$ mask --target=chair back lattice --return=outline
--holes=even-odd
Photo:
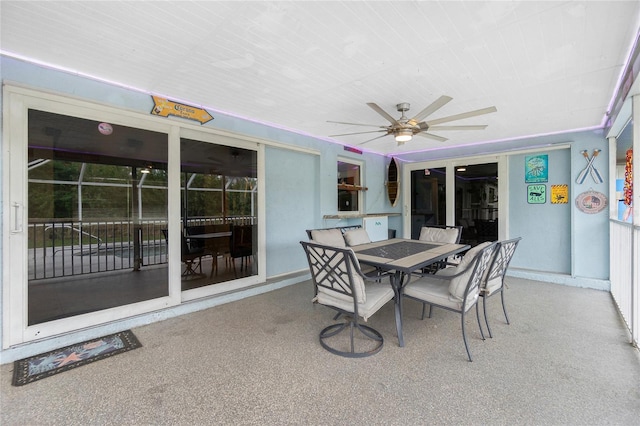
[[[469,279],[469,283],[465,291],[464,302],[465,306],[463,308],[465,311],[478,299],[480,291],[480,287],[483,282],[487,272],[493,261],[498,250],[498,243],[494,242],[486,247],[476,256],[474,269]]]
[[[341,299],[354,301],[354,313],[357,317],[357,302],[362,302],[365,296],[363,292],[364,288],[363,276],[356,258],[351,248],[342,248],[301,241],[307,257],[313,282],[317,292],[322,292]]]
[[[498,251],[495,256],[488,272],[486,282],[489,282],[495,279],[502,279],[504,276],[518,244],[522,237],[512,239],[503,241],[497,243],[499,246]]]

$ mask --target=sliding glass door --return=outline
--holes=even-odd
[[[487,241],[496,241],[498,237],[498,163],[490,163],[474,164],[455,166],[455,224],[463,227],[461,242],[473,245]]]
[[[507,206],[500,202],[499,192],[506,193],[506,188],[498,187],[498,172],[501,165],[506,168],[506,160],[502,159],[502,163],[496,156],[487,159],[476,158],[407,164],[403,171],[404,181],[410,181],[410,185],[404,189],[405,209],[410,210],[411,215],[405,215],[404,228],[411,231],[405,233],[405,237],[419,238],[421,226],[438,225],[463,226],[461,241],[472,246],[484,241],[496,241],[499,237],[499,205]]]
[[[161,231],[167,228],[167,134],[33,109],[28,110],[27,200],[28,221],[26,225],[28,244],[28,324],[32,325],[161,297],[168,296],[167,247]]]
[[[41,93],[25,89],[5,87],[4,140],[8,154],[3,156],[3,177],[7,188],[3,207],[4,279],[3,298],[3,348],[169,308],[185,301],[204,298],[258,284],[265,281],[264,254],[259,250],[262,231],[259,226],[264,219],[259,213],[264,185],[259,165],[263,161],[264,149],[259,142],[205,129],[193,130],[174,121],[159,119]]]
[[[257,238],[258,232],[257,209],[258,202],[257,151],[236,146],[229,146],[188,138],[181,138],[181,259],[182,263],[181,284],[183,291],[258,275],[257,254]]]

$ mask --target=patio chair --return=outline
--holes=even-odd
[[[456,226],[434,225],[430,225],[426,226],[422,226],[419,238],[419,240],[424,241],[451,243],[458,244],[460,241],[463,227],[458,225]]]
[[[418,239],[422,241],[459,244],[461,238],[463,227],[459,226],[431,225],[421,227],[420,235]],[[445,268],[449,259],[445,259],[433,264],[423,270],[423,274],[431,274],[435,273],[439,270]]]
[[[394,292],[390,284],[377,282],[364,275],[352,249],[300,241],[305,251],[315,289],[315,296],[312,301],[335,310],[345,318],[344,322],[327,326],[320,333],[319,337],[322,347],[334,354],[346,357],[364,357],[373,355],[381,350],[384,342],[383,336],[376,330],[369,326],[360,323],[359,317],[365,321],[388,302],[394,299]],[[345,342],[341,340],[342,332],[349,333],[349,341]],[[356,339],[355,332],[360,333]]]
[[[507,269],[516,249],[521,237],[498,242],[498,247],[497,252],[493,260],[483,281],[479,295],[483,300],[483,311],[489,337],[493,336],[489,325],[486,308],[486,302],[488,298],[498,293],[501,295],[502,306],[507,324],[510,324],[505,305],[504,296],[504,279]]]
[[[425,308],[429,304],[429,317],[434,306],[461,314],[462,335],[469,361],[473,361],[468,345],[465,328],[465,315],[478,302],[480,289],[484,277],[497,251],[497,243],[484,243],[469,250],[458,266],[444,269],[434,275],[425,276],[409,283],[404,289],[403,296],[423,303],[422,318],[424,320]],[[476,314],[482,337],[484,338],[477,309]]]
[[[318,243],[339,247],[349,247],[372,242],[366,230],[359,226],[351,226],[353,227],[331,228],[326,229],[306,230],[311,241]],[[379,273],[378,269],[369,265],[365,265],[361,267],[363,273],[369,277],[377,277]],[[336,318],[340,316],[337,314]]]

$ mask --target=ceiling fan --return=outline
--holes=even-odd
[[[363,142],[361,144],[369,142],[392,134],[399,146],[411,140],[414,135],[418,135],[443,142],[448,139],[428,132],[427,130],[441,131],[442,130],[482,130],[486,128],[486,125],[464,125],[442,126],[439,124],[486,114],[498,111],[494,106],[441,118],[427,121],[422,121],[453,99],[451,97],[443,95],[412,118],[407,118],[404,113],[410,109],[410,103],[400,103],[396,105],[397,110],[401,113],[401,117],[396,120],[375,103],[367,103],[367,105],[382,116],[392,124],[387,126],[331,121],[327,122],[342,124],[375,127],[382,129],[380,130],[330,135],[332,137],[371,133],[384,133],[384,134]]]

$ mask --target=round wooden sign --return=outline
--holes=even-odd
[[[395,158],[392,158],[388,167],[387,176],[387,191],[389,200],[392,206],[395,206],[397,202],[399,191],[399,170],[397,162]]]
[[[598,213],[605,209],[607,205],[607,197],[602,193],[595,191],[590,190],[582,193],[578,195],[575,201],[577,208],[581,211],[588,214],[593,214]]]

